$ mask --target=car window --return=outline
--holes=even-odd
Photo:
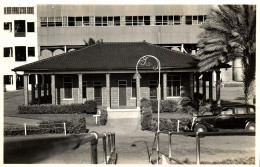
[[[256,111],[252,108],[248,108],[249,115],[250,114],[254,114],[255,112]]]
[[[224,109],[221,113],[221,115],[229,115],[233,114],[233,110],[231,109]]]
[[[247,114],[246,108],[236,108],[235,111],[236,114]]]

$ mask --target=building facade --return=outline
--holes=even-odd
[[[39,4],[34,6],[34,13],[29,15],[23,12],[23,7],[4,7],[4,21],[3,26],[5,37],[11,43],[5,43],[3,47],[3,55],[1,57],[8,67],[5,70],[5,83],[8,90],[17,88],[16,79],[18,75],[14,74],[10,69],[25,63],[43,59],[79,49],[85,46],[84,41],[90,38],[106,42],[137,42],[144,41],[173,50],[181,51],[185,53],[196,54],[197,50],[198,34],[202,32],[200,26],[206,20],[207,16],[211,11],[212,5],[88,5],[84,4],[80,5],[50,4]],[[242,67],[240,61],[229,62],[232,68],[225,69],[221,69],[221,81],[242,81]],[[26,37],[14,37],[15,24],[25,25],[23,30],[18,31],[26,31]],[[21,49],[26,61],[16,61],[14,56],[20,53],[19,49]],[[28,32],[28,27],[32,26],[31,22],[34,22],[35,26],[34,32]],[[31,51],[34,46],[35,56],[33,57],[27,52]],[[10,21],[12,24],[12,32],[8,29]],[[13,57],[6,58],[11,52],[13,53]],[[12,74],[12,82],[9,80]],[[26,44],[26,51],[23,50]]]

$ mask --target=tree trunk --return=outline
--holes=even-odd
[[[248,104],[253,105],[254,104],[255,94],[255,86],[256,88],[255,82],[255,78],[249,85],[247,89],[248,89],[247,92],[247,98],[244,100],[246,100],[245,103]]]

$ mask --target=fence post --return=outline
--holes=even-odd
[[[179,132],[179,128],[180,120],[177,120],[177,132]]]
[[[91,163],[94,164],[98,164],[98,155],[97,150],[98,138],[98,134],[95,132],[90,133],[94,135],[95,135],[95,140],[94,138],[91,142]]]
[[[25,137],[27,134],[27,132],[26,123],[24,123],[24,131]]]
[[[103,156],[104,162],[106,165],[107,163],[107,154],[106,143],[106,133],[102,133],[105,135],[103,138],[103,154],[104,158]]]
[[[197,165],[201,164],[200,163],[200,139],[199,132],[197,132],[196,135],[196,157]]]
[[[168,134],[169,140],[168,144],[170,145],[168,145],[169,151],[169,160],[171,164],[172,151],[170,150],[172,150],[171,145],[172,144],[171,139],[171,133]]]
[[[66,137],[66,123],[64,121],[64,133]]]

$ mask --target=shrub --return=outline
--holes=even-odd
[[[160,103],[160,113],[167,112],[172,113],[177,111],[178,107],[178,105],[176,101],[170,100],[161,100]],[[144,97],[141,101],[141,109],[144,108],[146,108],[151,107],[152,111],[152,113],[157,113],[158,111],[158,101],[156,100],[149,100],[145,98]]]
[[[100,108],[101,113],[100,114],[100,125],[106,125],[108,118],[107,120],[108,115],[107,110],[104,108]]]
[[[88,131],[88,129],[86,129],[86,123],[85,118],[80,118],[75,121],[61,120],[55,120],[43,121],[39,122],[39,126],[28,126],[27,129],[27,134],[30,135],[50,134],[59,134],[64,133],[64,123],[66,123],[66,133],[75,134],[83,133],[87,133]],[[24,128],[22,127],[6,127],[4,130],[4,136],[11,136],[24,135]]]
[[[141,122],[142,130],[151,130],[152,116],[152,111],[150,107],[146,108],[143,108],[142,111],[142,117]]]
[[[92,114],[96,114],[97,110],[97,106],[95,101],[91,100],[92,101],[87,101],[83,104],[79,104],[61,105],[19,105],[18,108],[19,114],[73,114],[77,113],[79,114],[83,113]]]
[[[143,108],[147,108],[151,107],[151,101],[145,98],[143,98],[142,97],[141,102],[140,108],[142,109]]]

